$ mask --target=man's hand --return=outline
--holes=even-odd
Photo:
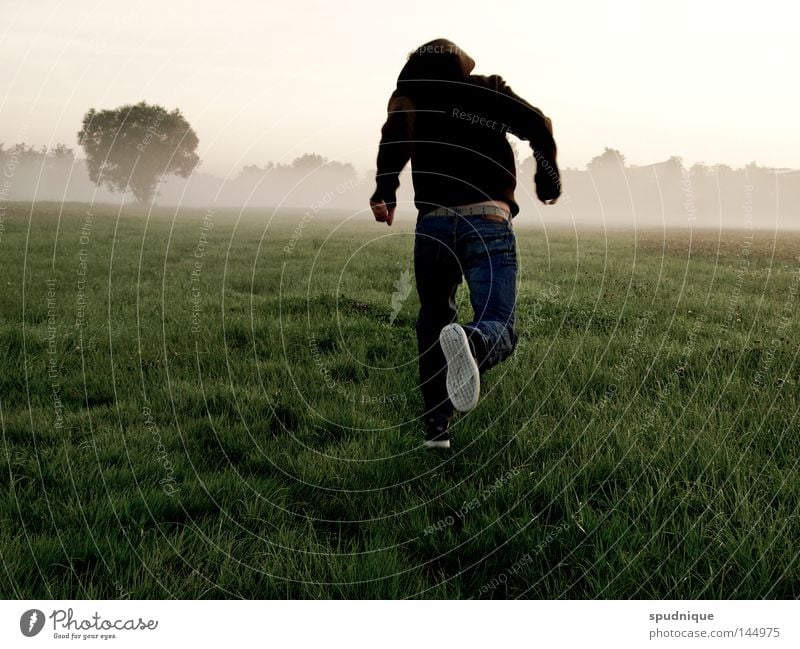
[[[561,193],[560,176],[551,172],[541,171],[537,171],[534,179],[537,196],[541,202],[547,205],[554,205]]]
[[[370,200],[370,204],[374,217],[377,222],[385,222],[388,226],[392,225],[396,208],[396,206],[391,204],[388,208],[384,200],[377,202]]]

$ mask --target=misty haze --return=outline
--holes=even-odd
[[[662,226],[672,228],[797,229],[800,225],[800,172],[790,169],[772,169],[753,163],[741,168],[697,163],[688,168],[678,156],[648,165],[629,165],[620,151],[609,147],[581,169],[562,169],[563,197],[556,205],[544,210],[536,200],[533,185],[534,157],[517,160],[517,198],[522,210],[515,225],[639,227]],[[170,175],[161,178],[154,204],[165,206],[248,208],[265,208],[265,214],[283,208],[310,210],[317,216],[339,218],[364,218],[365,203],[375,171],[358,171],[352,163],[327,159],[317,154],[305,154],[286,164],[268,162],[262,165],[248,165],[227,179],[197,170],[187,178]],[[85,162],[69,145],[60,145],[49,151],[20,143],[0,150],[0,166],[6,170],[7,182],[0,201],[81,202],[137,205],[135,197],[112,192],[89,181]],[[416,217],[410,171],[406,170],[402,175],[398,196],[400,221],[412,224]]]

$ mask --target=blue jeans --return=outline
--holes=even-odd
[[[457,319],[456,291],[464,276],[467,281],[474,318],[464,326],[482,373],[508,357],[516,347],[515,316],[517,263],[515,235],[510,221],[500,220],[496,216],[480,215],[455,215],[449,216],[425,216],[417,219],[414,252],[415,277],[420,306],[416,329],[419,353],[419,377],[426,417],[451,417],[454,411],[446,390],[446,363],[438,340],[441,329]]]

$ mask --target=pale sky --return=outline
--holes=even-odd
[[[408,51],[437,36],[452,39],[476,60],[475,74],[501,74],[513,89],[552,118],[562,166],[582,167],[605,146],[618,147],[633,164],[648,164],[679,154],[687,162],[742,164],[752,161],[771,166],[800,168],[800,90],[796,81],[800,50],[797,28],[800,13],[794,2],[606,2],[481,0],[441,2],[430,0],[328,2],[323,0],[197,2],[164,0],[95,0],[45,1],[3,0],[0,33],[0,142],[51,145],[62,141],[77,149],[76,135],[87,108],[110,108],[143,100],[181,109],[200,137],[201,171],[234,176],[244,164],[291,160],[304,152],[353,163],[361,173],[372,168],[387,100]]]

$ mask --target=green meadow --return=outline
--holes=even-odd
[[[511,359],[486,374],[479,407],[456,420],[454,449],[446,453],[423,450],[416,363],[413,213],[399,213],[393,228],[372,222],[367,214],[171,209],[46,204],[4,204],[0,235],[0,598],[795,598],[800,596],[800,440],[799,436],[800,234],[743,231],[619,230],[527,227],[519,216],[518,348]],[[459,290],[460,320],[471,318],[466,285]]]

